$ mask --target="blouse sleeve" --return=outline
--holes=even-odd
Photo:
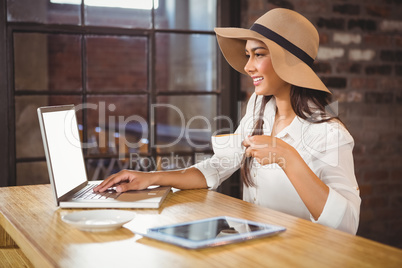
[[[229,155],[218,158],[215,154],[210,158],[196,164],[192,166],[198,169],[204,176],[206,180],[209,189],[216,189],[219,185],[233,174],[240,167],[243,154],[239,154],[234,157]],[[247,105],[246,113],[240,122],[239,126],[234,133],[240,134],[244,138],[251,133],[253,126],[253,121],[254,105],[256,97],[255,92],[250,98]],[[257,99],[257,107],[259,103]]]
[[[360,206],[361,200],[359,194],[359,189],[354,172],[353,157],[352,152],[354,144],[353,139],[344,127],[337,124],[330,124],[328,134],[325,141],[318,142],[320,149],[315,151],[313,155],[311,168],[316,174],[329,188],[329,194],[323,210],[316,222],[312,216],[310,216],[312,221],[337,229],[354,234],[357,232],[359,222]]]

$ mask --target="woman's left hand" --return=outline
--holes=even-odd
[[[286,163],[286,159],[288,155],[294,148],[282,140],[278,138],[270,136],[264,135],[257,135],[248,137],[243,141],[243,145],[246,148],[245,153],[247,157],[251,157],[255,158],[258,163],[262,165],[266,165],[275,163],[280,165],[282,168]]]

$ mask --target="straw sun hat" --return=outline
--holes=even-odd
[[[252,39],[261,41],[265,43],[270,51],[273,68],[279,77],[283,80],[291,84],[302,87],[329,92],[327,88],[311,68],[318,51],[319,41],[319,36],[317,31],[310,21],[298,13],[294,11],[282,8],[277,8],[269,11],[262,16],[252,25],[250,29],[236,28],[215,28],[218,42],[224,56],[230,65],[240,73],[247,74],[244,69],[248,59],[245,55],[245,48],[246,40]]]

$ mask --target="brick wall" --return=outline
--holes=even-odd
[[[318,74],[330,89],[339,102],[339,113],[355,140],[354,156],[356,176],[360,186],[362,201],[360,223],[358,235],[384,243],[402,248],[402,80],[402,1],[398,0],[291,0],[242,0],[242,27],[250,27],[255,20],[267,11],[276,7],[290,8],[304,15],[317,27],[320,35],[320,47],[316,63],[314,67]],[[253,91],[252,85],[243,79],[241,88],[249,93]]]

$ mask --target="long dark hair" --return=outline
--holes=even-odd
[[[335,119],[340,121],[335,111],[331,108],[330,104],[332,100],[332,94],[322,91],[305,88],[292,85],[290,93],[291,104],[294,111],[297,116],[312,123],[320,123],[330,121]],[[255,122],[252,134],[251,135],[263,135],[263,117],[266,104],[270,101],[273,96],[263,96],[259,113],[257,117],[254,121]],[[251,177],[250,173],[250,169],[253,158],[244,156],[241,167],[241,175],[243,183],[248,187],[256,187],[255,183]],[[255,110],[257,98],[255,100],[254,108]]]

